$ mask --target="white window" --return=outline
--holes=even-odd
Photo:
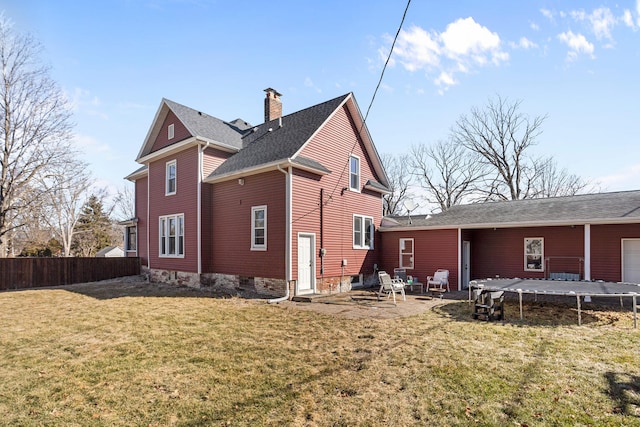
[[[267,206],[256,206],[252,208],[252,212],[251,235],[252,237],[251,250],[267,250]]]
[[[374,245],[375,228],[372,217],[361,216],[359,215],[353,215],[353,249],[373,249]]]
[[[171,195],[176,194],[176,181],[177,163],[175,159],[171,161],[166,163],[166,190],[165,195]]]
[[[414,268],[414,238],[401,238],[399,241],[399,268],[412,269]]]
[[[165,257],[184,257],[184,214],[177,214],[179,215],[164,216],[160,217],[159,221],[160,233],[160,256]]]
[[[540,237],[536,238],[524,238],[524,271],[535,271],[540,272],[544,271],[544,239]]]
[[[356,156],[352,155],[349,162],[350,176],[349,189],[356,191],[360,191],[360,159]]]
[[[168,127],[168,139],[170,140],[174,138],[174,124],[170,124]]]

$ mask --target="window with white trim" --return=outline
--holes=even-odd
[[[251,216],[252,220],[251,227],[251,234],[252,238],[251,245],[251,250],[267,250],[267,206],[254,206],[251,210]]]
[[[540,237],[534,238],[524,238],[524,271],[544,272],[544,239]]]
[[[170,140],[174,138],[174,124],[170,124],[168,127],[168,140]]]
[[[166,184],[165,195],[171,195],[176,194],[177,174],[177,163],[175,159],[166,163]]]
[[[399,241],[399,268],[412,269],[414,268],[414,238],[401,238]]]
[[[349,186],[350,189],[356,191],[360,191],[360,160],[356,155],[351,155],[349,162],[350,177]]]
[[[374,244],[375,228],[372,217],[357,215],[353,215],[353,249],[374,249]]]
[[[159,252],[161,257],[184,257],[184,214],[175,215],[161,216],[159,220],[160,251]]]

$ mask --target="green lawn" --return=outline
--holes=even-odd
[[[576,311],[539,304],[525,307],[525,320],[488,323],[471,320],[467,302],[452,302],[418,316],[389,320],[353,320],[238,298],[215,298],[207,292],[139,284],[123,285],[86,285],[67,288],[0,293],[0,423],[4,425],[181,426],[213,425],[244,426],[424,426],[484,425],[489,426],[562,426],[567,425],[640,426],[640,330],[633,329],[630,311],[585,311],[581,328],[576,325]],[[515,313],[518,308],[510,303],[506,312]]]

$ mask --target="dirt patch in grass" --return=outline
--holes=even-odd
[[[139,283],[115,283],[0,293],[0,418],[5,425],[123,425],[341,426],[562,425],[639,425],[640,333],[632,328],[630,312],[592,310],[589,325],[578,327],[570,310],[525,307],[525,320],[513,316],[514,302],[508,301],[506,322],[472,322],[467,301],[437,300],[432,303],[415,299],[417,304],[434,304],[418,313],[396,317],[348,316],[311,310],[292,304],[269,305],[263,300],[242,298],[194,289]],[[353,310],[378,311],[357,306]]]

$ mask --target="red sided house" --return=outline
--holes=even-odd
[[[126,177],[135,183],[135,218],[127,223],[127,255],[140,257],[153,280],[199,285],[240,287],[275,296],[344,291],[374,274],[378,245],[376,230],[382,219],[382,195],[387,192],[387,177],[353,95],[347,94],[283,117],[280,93],[268,88],[265,103],[265,123],[253,126],[240,119],[228,122],[165,99],[161,103],[136,160],[144,166]]]
[[[440,214],[423,216],[384,218],[380,228],[382,249],[380,263],[381,268],[390,271],[397,267],[405,267],[408,274],[421,278],[432,274],[438,267],[450,270],[450,282],[452,289],[464,289],[470,280],[500,277],[571,279],[640,283],[640,190],[553,198],[484,203],[455,206]]]

